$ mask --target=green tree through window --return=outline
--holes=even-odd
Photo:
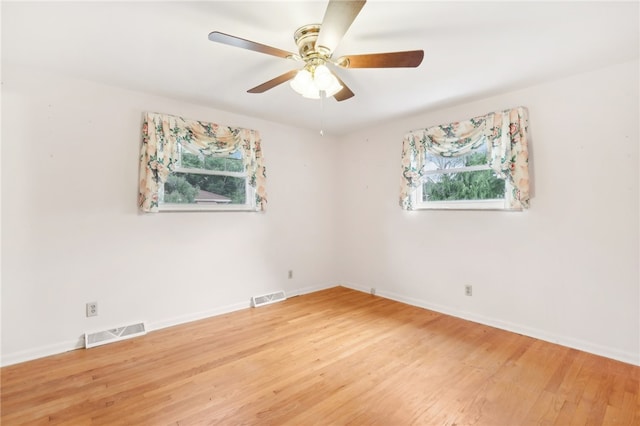
[[[486,166],[487,162],[486,152],[481,150],[461,157],[441,157],[429,155],[428,161],[437,166],[433,174],[427,174],[423,183],[423,201],[485,200],[504,198],[505,181],[495,175],[491,169],[479,169],[463,170],[475,166]],[[448,172],[442,172],[448,169],[456,169],[456,171]]]
[[[164,203],[192,204],[198,202],[198,198],[202,191],[206,191],[209,201],[217,199],[219,203],[226,202],[233,204],[246,204],[246,176],[237,176],[245,171],[240,151],[236,151],[229,156],[222,157],[216,156],[198,155],[188,152],[182,152],[180,169],[172,173],[165,184]]]
[[[165,190],[164,203],[194,203],[196,195],[198,191],[183,175],[172,174],[169,175],[165,184]]]

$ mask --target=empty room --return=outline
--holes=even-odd
[[[636,1],[319,1],[71,1],[1,1],[1,425],[241,425],[640,425],[640,2]]]

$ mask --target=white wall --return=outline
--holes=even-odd
[[[372,286],[382,295],[640,365],[639,220],[638,150],[639,134],[638,62],[635,61],[467,104],[391,122],[350,135],[340,143],[341,164],[339,221],[339,277],[345,285],[368,291]],[[478,211],[402,211],[398,205],[400,174],[399,162],[402,136],[409,130],[468,118],[520,105],[528,107],[530,115],[531,161],[535,190],[530,209],[522,213]],[[473,297],[464,296],[463,285],[473,284]]]
[[[398,120],[337,139],[257,119],[159,97],[81,81],[2,67],[2,361],[3,365],[75,348],[83,332],[141,320],[156,328],[247,306],[249,296],[282,287],[292,295],[341,283],[367,291],[374,286],[381,295],[512,330],[640,365],[640,333],[638,167],[638,61],[454,107]],[[535,192],[531,209],[523,213],[402,211],[398,205],[400,143],[407,130],[470,117],[518,105],[529,107]],[[261,130],[267,164],[269,203],[266,214],[242,213],[139,215],[136,208],[140,114],[148,110]],[[100,316],[85,319],[84,303],[98,300]],[[463,284],[473,284],[474,296],[464,297]],[[287,269],[294,269],[294,280],[286,280]]]
[[[2,365],[76,348],[83,333],[146,320],[152,329],[249,306],[250,296],[284,288],[290,295],[334,285],[335,182],[328,168],[334,163],[336,142],[334,138],[251,118],[159,97],[97,84],[2,66]],[[179,213],[139,214],[136,206],[141,119],[143,111],[155,111],[261,131],[268,176],[268,207],[266,213]],[[99,317],[85,318],[85,302],[98,301]],[[293,280],[287,279],[287,270],[294,270]]]

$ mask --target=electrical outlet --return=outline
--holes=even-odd
[[[376,293],[376,288],[371,288],[370,291],[371,295],[375,295]]]
[[[468,296],[472,296],[472,285],[465,285],[465,295]]]
[[[293,277],[293,270],[289,270],[288,273],[288,279],[292,279]]]
[[[90,302],[86,304],[86,316],[88,317],[97,316],[98,314],[98,306],[97,302]]]

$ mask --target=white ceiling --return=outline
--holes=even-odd
[[[338,69],[338,74],[357,96],[339,103],[332,99],[321,101],[303,99],[285,83],[262,94],[247,94],[247,90],[300,65],[296,62],[208,41],[208,33],[216,30],[296,53],[293,32],[302,25],[322,22],[327,1],[229,2],[2,2],[2,64],[36,67],[125,88],[152,93],[318,131],[322,115],[326,134],[341,134],[387,119],[446,106],[633,59],[639,58],[639,2],[485,2],[383,1],[369,0],[335,51],[334,58],[341,55],[423,49],[426,57],[418,69]]]

